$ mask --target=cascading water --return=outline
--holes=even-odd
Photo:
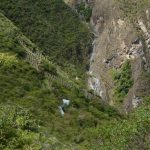
[[[101,83],[97,76],[94,74],[94,70],[93,69],[92,64],[94,60],[96,47],[96,39],[95,39],[92,44],[93,45],[93,49],[90,60],[89,76],[88,82],[89,88],[93,90],[95,94],[99,96],[103,99],[104,99],[104,93],[102,89]]]
[[[95,77],[90,77],[88,81],[89,85],[89,86],[93,91],[94,89],[95,94],[99,95],[99,96],[103,97],[103,90],[102,92],[101,87],[100,80]]]

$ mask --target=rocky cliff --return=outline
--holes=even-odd
[[[66,2],[72,7],[84,3],[92,8],[92,14],[89,25],[92,32],[94,36],[94,39],[92,44],[93,48],[90,58],[90,63],[88,85],[98,95],[102,97],[103,101],[116,106],[127,112],[136,107],[141,103],[143,98],[148,94],[150,87],[150,60],[149,62],[150,54],[150,48],[149,44],[150,40],[149,32],[150,24],[150,12],[148,8],[149,4],[148,0],[144,1],[138,0],[137,2],[133,1],[129,1],[125,2],[118,0],[81,0],[71,0]],[[125,68],[126,63],[129,63],[129,67]],[[124,67],[124,74],[122,71]]]
[[[133,80],[133,84],[127,88],[128,87],[123,87],[119,92],[124,92],[124,88],[128,89],[127,90],[126,94],[122,97],[121,106],[127,112],[133,108],[138,106],[141,101],[143,96],[146,96],[150,88],[150,82],[149,78],[150,64],[149,57],[150,59],[150,44],[149,46],[150,37],[149,33],[150,23],[149,17],[150,13],[147,8],[140,17],[140,15],[135,17],[135,20],[132,24],[129,19],[125,18],[117,2],[112,0],[95,0],[95,5],[94,3],[93,11],[90,24],[92,30],[95,36],[95,39],[93,45],[93,52],[90,65],[90,73],[92,77],[96,77],[99,81],[99,89],[97,90],[104,100],[113,105],[117,104],[116,100],[115,91],[117,85],[113,78],[112,72],[120,71],[123,65],[128,61],[131,65],[132,75],[131,79]],[[92,84],[96,85],[95,79],[92,79]],[[91,78],[90,80],[90,86],[91,84]],[[127,80],[123,82],[128,82]],[[120,78],[117,79],[120,80]]]

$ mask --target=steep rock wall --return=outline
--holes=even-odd
[[[146,10],[139,17],[135,18],[135,23],[130,23],[130,21],[123,17],[123,13],[120,9],[117,0],[69,0],[65,2],[73,8],[77,4],[84,2],[89,5],[93,8],[91,19],[89,24],[91,31],[94,35],[93,46],[93,50],[90,57],[90,67],[88,73],[89,74],[88,83],[89,88],[93,90],[95,94],[101,96],[104,102],[108,103],[112,105],[117,105],[114,96],[114,91],[116,87],[115,83],[112,77],[112,70],[120,70],[123,64],[128,60],[131,64],[133,85],[129,90],[123,101],[119,106],[123,111],[128,112],[139,105],[142,101],[142,98],[148,94],[150,90],[150,38],[149,34],[150,28],[150,10]]]
[[[150,87],[150,83],[148,79],[143,76],[143,72],[149,73],[149,64],[150,66],[149,60],[150,56],[149,52],[149,33],[148,29],[149,21],[149,10],[146,11],[144,20],[137,19],[136,27],[134,26],[122,17],[122,13],[119,8],[116,2],[108,0],[96,0],[93,8],[93,12],[90,24],[95,37],[92,59],[90,65],[90,70],[91,76],[95,77],[100,81],[100,89],[96,91],[101,91],[103,100],[115,106],[114,94],[114,90],[115,86],[111,73],[110,73],[112,69],[119,70],[126,60],[130,60],[132,68],[132,76],[134,83],[132,87],[125,98],[123,104],[123,108],[126,112],[130,111],[133,107],[137,107],[141,101],[143,96],[146,96]],[[142,34],[143,40],[137,35],[137,27]]]

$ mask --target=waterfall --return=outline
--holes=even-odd
[[[90,59],[90,66],[88,74],[89,74],[88,83],[89,88],[93,90],[95,94],[99,96],[103,99],[105,98],[104,91],[102,90],[102,86],[100,80],[96,75],[95,73],[94,75],[94,69],[92,65],[94,61],[95,57],[96,49],[96,39],[95,39],[92,44],[93,45],[93,49]]]
[[[95,77],[90,77],[88,80],[89,86],[95,93],[96,94],[103,98],[103,94],[104,92],[102,90],[101,84],[99,79]]]

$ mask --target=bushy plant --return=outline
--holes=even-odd
[[[23,109],[23,108],[10,105],[2,105],[0,108],[0,149],[22,149],[25,147],[29,146],[34,148],[35,147],[39,147],[38,149],[40,149],[41,148],[35,144],[38,139],[39,137],[38,131],[39,132],[38,122],[33,119],[27,110]]]
[[[51,65],[48,61],[44,60],[41,62],[40,68],[41,72],[47,72],[53,75],[58,75],[56,66],[52,64]]]
[[[132,72],[131,65],[130,61],[126,61],[123,65],[120,70],[116,71],[114,71],[113,76],[113,78],[115,82],[115,88],[114,95],[121,103],[123,99],[126,95],[127,95],[129,90],[132,86],[133,85]]]
[[[8,53],[0,53],[0,65],[4,66],[9,68],[14,65],[15,66],[18,62],[17,57],[14,55],[12,55]]]
[[[91,20],[90,19],[92,14],[92,8],[84,3],[85,2],[82,2],[76,6],[77,8],[77,10],[80,16],[81,14],[87,22]]]

